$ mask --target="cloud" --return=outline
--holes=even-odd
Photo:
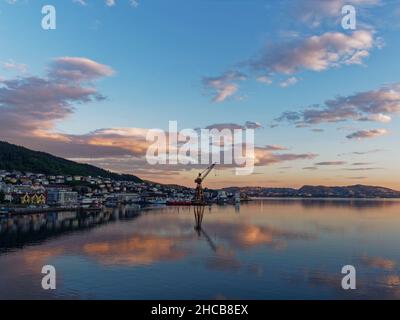
[[[349,168],[344,170],[351,171],[367,171],[380,170],[383,168],[373,167],[368,167],[364,168]]]
[[[74,104],[81,104],[93,101],[99,93],[93,88],[88,89],[79,85],[72,85],[68,77],[63,76],[59,83],[43,78],[26,79],[12,82],[5,82],[0,90],[0,102],[5,111],[0,121],[0,135],[13,143],[20,144],[33,149],[47,152],[81,162],[93,164],[109,170],[126,173],[141,173],[145,177],[162,177],[165,173],[165,165],[152,166],[148,164],[145,157],[150,143],[145,139],[149,130],[144,128],[103,128],[84,134],[77,135],[54,132],[55,122],[63,119],[74,112]],[[304,160],[315,158],[315,154],[276,154],[271,151],[283,151],[287,148],[272,145],[264,148],[255,147],[255,166],[264,166],[286,161]],[[261,128],[261,124],[252,121],[248,121],[242,125],[232,123],[211,125],[206,128],[227,129]],[[198,165],[168,165],[168,170],[178,176],[180,172],[198,168]],[[221,165],[221,169],[229,169],[233,165]],[[80,80],[88,77],[79,75]],[[8,107],[4,108],[6,100]]]
[[[348,153],[343,153],[338,155],[338,156],[355,155],[364,155],[373,154],[385,151],[386,150],[380,149],[373,149],[375,150],[360,151],[356,151]]]
[[[321,162],[314,164],[317,166],[332,166],[343,165],[347,163],[343,161],[327,161],[325,162]]]
[[[54,59],[49,74],[50,77],[57,80],[72,81],[87,81],[100,79],[100,78],[112,76],[114,74],[114,70],[110,67],[99,63],[94,61],[87,58],[77,57],[62,57]]]
[[[369,138],[373,138],[381,136],[388,134],[388,131],[385,129],[375,129],[371,130],[363,130],[357,131],[351,134],[346,136],[347,139],[357,139],[357,140]]]
[[[372,163],[366,162],[355,162],[357,163],[352,163],[352,166],[362,166],[369,165]]]
[[[116,153],[126,149],[125,156],[98,157],[97,159],[93,155],[89,158],[75,158],[74,161],[87,162],[110,170],[127,173],[129,172],[153,178],[153,180],[155,175],[159,178],[165,175],[165,169],[177,176],[180,172],[189,171],[195,168],[201,168],[201,165],[185,165],[181,164],[175,165],[158,165],[154,166],[148,164],[145,158],[146,151],[149,144],[138,136],[127,139],[127,144],[120,141],[122,137],[116,136],[111,137],[108,139],[93,139],[93,133],[86,137],[86,143],[90,143],[91,146],[113,146],[117,148],[116,150],[109,150]],[[280,163],[288,161],[307,160],[314,159],[318,155],[310,153],[301,154],[289,153],[276,153],[272,151],[270,147],[255,147],[254,162],[255,166],[266,166]],[[235,164],[229,165],[222,164],[218,166],[221,170],[230,169],[237,166]],[[287,149],[282,146],[282,150]],[[101,150],[103,152],[107,150]]]
[[[294,6],[293,11],[297,18],[304,23],[307,23],[309,26],[314,28],[319,26],[326,17],[332,17],[336,19],[341,14],[341,10],[344,5],[354,5],[359,10],[366,6],[374,6],[378,5],[383,1],[379,0],[331,0],[327,1],[303,1],[299,2]]]
[[[257,76],[257,81],[268,85],[273,83],[272,79],[270,77],[266,76],[259,76],[258,78]]]
[[[362,117],[359,118],[358,121],[371,121],[375,122],[388,123],[392,121],[392,120],[391,116],[386,115],[382,114],[372,114],[370,115],[369,115]]]
[[[296,84],[300,79],[293,75],[305,71],[321,71],[345,65],[361,65],[365,59],[370,55],[370,51],[375,47],[379,47],[379,39],[374,39],[374,32],[369,30],[357,30],[350,34],[338,32],[327,32],[320,35],[316,35],[303,38],[292,38],[283,42],[273,43],[268,44],[258,57],[249,60],[245,62],[241,63],[242,67],[250,67],[251,72],[255,74],[257,81],[267,84],[272,84],[274,75],[291,75],[285,80],[281,81],[279,85],[284,88]],[[203,86],[214,95],[213,102],[222,102],[236,93],[239,88],[238,82],[247,80],[247,76],[238,71],[228,71],[221,75],[216,77],[207,77],[203,78]]]
[[[320,71],[343,65],[356,64],[361,64],[364,58],[369,55],[369,51],[375,46],[373,33],[368,30],[358,30],[349,35],[338,32],[328,32],[318,36],[313,36],[301,39],[295,39],[288,42],[268,45],[261,55],[250,62],[251,66],[259,72],[269,75],[274,73],[285,74],[293,74],[303,70]]]
[[[1,65],[4,69],[10,71],[10,70],[14,70],[20,73],[26,73],[28,70],[28,68],[26,64],[18,63],[11,59],[8,60],[3,62],[2,61]]]
[[[263,126],[258,122],[247,121],[245,124],[245,127],[249,129],[254,129],[263,128]]]
[[[373,48],[382,48],[383,44],[382,38],[376,37],[374,29],[363,25],[363,28],[350,32],[326,32],[313,35],[300,36],[297,32],[294,36],[286,37],[287,32],[281,32],[282,41],[268,42],[260,52],[254,57],[241,62],[235,66],[244,70],[259,82],[269,85],[273,83],[276,77],[280,79],[279,86],[285,88],[296,84],[301,78],[294,76],[302,72],[309,71],[319,72],[333,68],[352,65],[364,65],[365,61],[370,55]],[[228,71],[220,76],[212,78],[203,78],[203,84],[208,90],[213,89],[214,93],[214,102],[222,102],[236,93],[239,88],[238,79],[230,79],[226,76],[233,71]],[[333,0],[331,5],[329,1],[307,1],[306,6],[302,1],[293,6],[298,8],[295,13],[318,13],[335,11],[336,16],[341,15],[341,5],[348,4],[341,0]],[[353,2],[359,4],[376,4],[378,0],[354,0]],[[281,9],[286,10],[288,5],[284,4]],[[246,76],[239,80],[247,80]],[[294,35],[290,30],[289,34]],[[284,75],[287,79],[282,79]]]
[[[125,150],[125,155],[135,156],[139,157],[145,155],[150,143],[146,140],[146,136],[149,130],[141,128],[107,128],[103,129],[99,129],[84,135],[76,136],[69,136],[70,141],[74,141],[93,146],[100,147],[110,147],[117,148],[117,150]]]
[[[221,75],[216,77],[203,77],[203,85],[207,92],[210,92],[213,96],[212,101],[218,103],[224,102],[227,99],[234,95],[237,91],[240,86],[236,82],[241,81],[248,79],[246,75],[240,72],[236,71],[228,71]]]
[[[31,134],[35,132],[37,133],[54,128],[55,120],[60,120],[65,118],[73,112],[73,104],[87,103],[96,100],[102,100],[103,96],[100,95],[95,88],[81,86],[69,83],[58,83],[47,79],[35,77],[30,77],[14,80],[8,80],[0,82],[0,109],[2,113],[0,120],[0,125],[3,136]]]
[[[295,77],[291,77],[286,80],[280,83],[280,87],[285,88],[296,84],[299,80],[299,79]]]
[[[111,75],[111,68],[97,63],[91,60],[82,58],[61,58],[55,60],[48,71],[47,77],[38,77],[32,76],[0,81],[0,108],[2,115],[0,119],[0,130],[2,138],[24,136],[44,136],[49,133],[49,130],[53,129],[56,121],[64,119],[74,112],[74,105],[79,104],[85,104],[94,101],[100,101],[106,98],[91,85],[86,85],[82,82],[86,80],[96,80]]]
[[[227,129],[233,131],[231,130],[240,129],[244,130],[247,129],[257,129],[262,128],[262,125],[258,122],[250,121],[246,121],[244,125],[242,125],[234,123],[219,123],[206,126],[205,129],[210,129],[208,130],[216,129],[221,131],[222,130]]]
[[[255,162],[254,160],[256,166],[263,166],[280,163],[288,161],[306,160],[310,160],[314,159],[319,155],[312,153],[296,154],[292,153],[288,153],[278,154],[271,151],[270,145],[266,147],[255,147]]]
[[[265,148],[265,150],[275,151],[279,151],[288,150],[286,147],[278,145],[267,145]]]
[[[105,5],[108,7],[113,7],[117,5],[117,0],[104,0]],[[72,0],[73,2],[83,6],[87,6],[88,2],[87,0]],[[139,5],[139,0],[129,0],[129,3],[132,7],[137,8]],[[12,0],[10,1],[16,2],[16,0]]]
[[[336,97],[335,99],[328,100],[322,105],[312,105],[301,111],[287,111],[281,114],[275,121],[280,122],[288,122],[297,125],[313,124],[328,123],[332,123],[351,120],[358,121],[366,121],[389,122],[392,118],[389,116],[400,113],[400,83],[395,84],[387,85],[375,90],[360,92],[353,95]]]
[[[85,0],[73,0],[73,3],[76,3],[83,6],[86,6],[87,4]]]
[[[9,142],[19,144],[35,150],[49,152],[56,155],[96,165],[117,172],[131,173],[149,170],[148,176],[154,174],[161,175],[165,170],[165,165],[151,166],[146,160],[146,155],[150,142],[146,139],[149,129],[143,128],[101,128],[85,134],[72,134],[56,132],[55,128],[58,121],[63,120],[75,112],[77,106],[105,99],[104,95],[99,92],[93,84],[97,81],[111,76],[115,73],[112,68],[87,58],[77,57],[61,57],[53,60],[49,65],[45,76],[32,76],[0,81],[0,110],[2,114],[0,121],[0,136]],[[273,151],[283,151],[288,149],[280,146],[271,145],[264,147],[255,147],[255,166],[263,166],[288,161],[315,159],[317,155],[309,153],[277,153]],[[247,121],[243,124],[224,123],[207,126],[208,129],[254,129],[263,128],[260,123],[253,121]],[[168,164],[168,170],[178,175],[179,172],[191,170],[199,165],[178,165],[172,166]],[[230,169],[233,165],[221,165],[221,169]],[[231,80],[237,76],[229,76]]]

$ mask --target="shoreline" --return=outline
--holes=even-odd
[[[18,216],[48,213],[68,212],[71,211],[85,213],[101,212],[103,210],[107,208],[112,208],[105,205],[94,208],[87,208],[79,206],[73,207],[59,207],[37,208],[16,208],[0,207],[0,216]],[[340,202],[338,201],[353,202],[400,202],[400,198],[351,198],[329,197],[255,197],[241,203],[240,205],[255,201],[323,201]],[[191,207],[187,205],[179,205],[173,206],[158,204],[160,205],[153,205],[140,207],[139,210],[146,209],[151,209],[167,207]],[[232,203],[213,203],[204,206],[212,205],[223,206],[235,206],[238,204]]]
[[[255,197],[250,199],[252,200],[250,201],[263,200],[317,200],[344,201],[342,200],[351,201],[400,201],[400,198],[356,198],[336,197]]]

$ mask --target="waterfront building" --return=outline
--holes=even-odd
[[[74,205],[78,203],[78,193],[64,189],[50,189],[52,190],[48,190],[47,195],[48,202],[49,204],[58,205],[63,205],[61,206],[68,205]]]
[[[25,193],[24,195],[20,197],[20,203],[24,205],[45,205],[46,203],[46,195],[43,193],[35,193],[31,194]]]

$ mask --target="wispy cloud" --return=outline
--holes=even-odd
[[[19,73],[23,74],[27,72],[28,70],[28,69],[27,65],[22,63],[18,63],[11,59],[9,59],[9,60],[1,62],[0,64],[3,68],[4,69],[10,71],[16,71]]]
[[[370,171],[377,170],[381,170],[384,168],[374,167],[365,167],[363,168],[349,168],[344,170],[349,171]]]
[[[385,129],[374,129],[372,130],[363,130],[357,131],[351,134],[346,136],[346,138],[351,139],[358,139],[356,140],[371,138],[379,137],[384,135],[388,134],[388,131]]]
[[[334,67],[352,64],[361,64],[364,58],[369,55],[369,51],[375,46],[373,32],[368,30],[360,30],[348,35],[340,32],[329,32],[319,35],[308,37],[301,39],[295,39],[288,42],[269,44],[259,57],[250,61],[251,66],[258,71],[267,75],[276,73],[283,74],[294,74],[303,70],[322,71]]]
[[[288,148],[283,146],[277,145],[268,145],[264,148],[267,150],[275,151],[279,151],[288,150]]]
[[[326,161],[324,162],[320,162],[314,164],[317,166],[337,166],[346,164],[348,162],[342,161]]]
[[[251,121],[247,121],[242,125],[243,124],[231,123],[222,123],[212,124],[205,127],[205,129],[209,129],[210,130],[215,129],[220,130],[229,129],[227,130],[244,129],[257,129],[262,128],[262,125],[258,122]]]
[[[117,2],[121,2],[118,0],[104,0],[105,5],[109,7],[113,7],[117,5]],[[91,1],[87,0],[72,0],[73,2],[83,6],[86,6]],[[133,7],[135,7],[135,8],[139,6],[139,0],[124,0],[127,2]],[[16,2],[16,0],[13,1]]]
[[[280,87],[285,88],[294,85],[299,81],[299,77],[295,75],[305,71],[313,71],[318,72],[337,67],[348,65],[359,65],[363,64],[365,59],[370,55],[370,51],[375,47],[379,47],[379,42],[374,36],[374,32],[370,30],[357,30],[350,34],[338,32],[327,32],[322,34],[300,38],[292,38],[287,41],[267,44],[264,50],[255,58],[245,61],[240,64],[242,68],[250,69],[249,73],[253,75],[257,81],[268,85],[273,83],[274,77],[281,77],[285,76],[287,77],[279,82]],[[203,85],[214,94],[213,102],[222,102],[236,93],[239,87],[238,81],[243,81],[249,79],[242,72],[236,71],[229,71],[217,77],[207,77],[203,78]]]
[[[58,81],[62,80],[65,81],[74,81],[78,82],[94,80],[104,77],[108,77],[114,75],[114,71],[111,67],[96,62],[87,58],[81,57],[62,57],[54,59],[49,74],[50,77]]]
[[[287,111],[283,113],[275,120],[277,123],[284,122],[288,122],[298,126],[301,125],[311,125],[316,124],[341,122],[350,120],[363,122],[368,121],[372,121],[384,123],[391,121],[393,115],[400,113],[400,84],[396,83],[397,84],[387,85],[375,90],[360,92],[353,95],[336,97],[335,99],[328,100],[322,105],[313,105],[301,111]],[[380,130],[376,131],[369,131],[373,135],[386,133]],[[368,135],[368,132],[363,131],[360,135]],[[350,135],[351,138],[356,138],[358,135]]]
[[[240,72],[236,71],[229,71],[219,76],[213,77],[204,77],[203,82],[204,88],[213,95],[213,102],[220,103],[233,96],[237,92],[239,87],[238,82],[248,79],[246,75]]]
[[[264,166],[266,165],[280,163],[288,161],[305,160],[311,160],[317,158],[318,154],[311,153],[299,154],[291,153],[287,153],[279,154],[271,152],[271,148],[267,146],[263,148],[261,147],[255,147],[255,165],[260,166]]]
[[[323,22],[327,18],[333,18],[336,22],[338,14],[340,14],[341,10],[344,5],[354,5],[360,10],[365,7],[373,7],[378,5],[383,2],[380,0],[330,0],[326,1],[312,0],[306,1],[296,2],[293,7],[293,12],[296,17],[302,22],[313,28],[319,27]]]
[[[392,117],[387,115],[381,114],[371,114],[359,118],[358,121],[362,121],[366,122],[368,121],[375,122],[388,123],[392,121]]]
[[[50,66],[48,73],[46,77],[38,77],[32,76],[0,81],[0,107],[2,114],[0,121],[0,126],[3,137],[22,136],[20,135],[30,136],[33,134],[43,134],[54,127],[55,121],[63,119],[72,113],[74,109],[74,104],[80,104],[103,100],[105,97],[101,94],[90,84],[84,83],[88,80],[93,81],[112,74],[112,68],[84,58],[73,58],[69,57],[56,59]]]
[[[257,81],[261,83],[263,83],[269,85],[273,83],[273,81],[270,77],[266,76],[260,76],[256,78]]]
[[[346,153],[338,154],[338,156],[356,155],[359,156],[373,154],[385,151],[386,150],[380,149],[372,149],[374,150],[361,151],[357,151]]]
[[[291,77],[285,80],[280,83],[280,86],[284,88],[294,85],[299,81],[299,79],[295,77]]]
[[[360,166],[371,165],[371,163],[367,162],[355,162],[357,163],[352,163],[352,166]]]

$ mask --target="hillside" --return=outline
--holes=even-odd
[[[400,192],[387,188],[375,186],[357,185],[342,187],[335,187],[313,186],[304,186],[298,190],[297,195],[303,197],[324,197],[357,198],[400,198]]]
[[[226,191],[235,192],[239,190],[246,193],[250,196],[255,197],[285,197],[314,198],[400,198],[400,192],[392,189],[376,186],[355,185],[351,186],[332,187],[324,186],[304,186],[300,189],[286,188],[272,188],[254,187],[236,188],[238,187],[225,188]]]
[[[0,141],[0,170],[17,171],[37,173],[41,173],[49,175],[69,175],[90,176],[108,178],[119,180],[141,182],[141,179],[133,175],[122,175],[111,172],[91,165],[78,163],[58,157],[42,152],[33,151],[23,147]]]

